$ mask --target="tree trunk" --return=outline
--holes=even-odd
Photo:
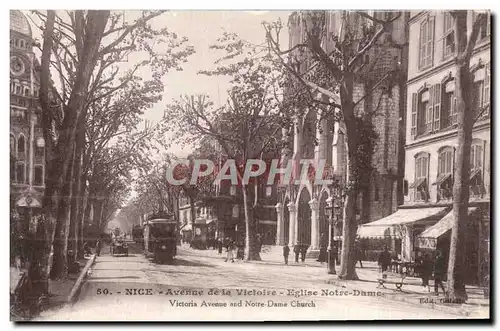
[[[448,264],[447,286],[448,296],[454,299],[466,299],[465,285],[464,282],[467,271],[465,268],[465,261],[466,255],[464,241],[465,243],[465,228],[469,219],[468,214],[469,188],[470,156],[472,137],[472,129],[475,113],[471,111],[471,102],[472,98],[467,95],[473,90],[469,82],[469,66],[467,62],[466,64],[457,66],[457,74],[455,80],[455,92],[457,100],[458,119],[458,137],[456,153],[456,165],[453,188],[453,222],[451,234],[449,259]]]
[[[98,58],[97,54],[109,15],[110,11],[89,11],[85,20],[83,11],[76,11],[75,15],[78,21],[86,24],[75,31],[83,40],[81,48],[77,47],[79,63],[76,69],[75,82],[67,104],[64,108],[64,117],[56,146],[52,147],[52,113],[54,109],[50,107],[49,93],[50,77],[50,62],[53,40],[53,29],[55,18],[55,11],[48,11],[42,51],[40,82],[40,104],[43,110],[42,123],[45,141],[47,142],[46,162],[47,170],[46,185],[43,202],[44,224],[44,248],[39,259],[40,265],[36,275],[32,274],[39,285],[40,292],[48,293],[48,280],[50,273],[52,258],[53,244],[56,228],[62,226],[57,224],[64,198],[62,194],[69,171],[70,162],[72,158],[71,147],[75,145],[76,130],[80,117],[84,115],[84,107],[87,101],[87,89]]]
[[[344,82],[340,89],[340,94],[344,118],[347,142],[347,155],[346,194],[343,213],[343,224],[341,260],[341,269],[338,278],[348,280],[358,280],[355,267],[356,263],[356,257],[355,240],[357,232],[356,207],[356,200],[358,192],[356,190],[358,179],[356,175],[358,164],[356,157],[356,153],[358,141],[358,136],[353,99],[353,76],[346,73],[344,77]]]
[[[245,221],[246,236],[245,247],[246,255],[245,260],[261,261],[259,249],[261,248],[257,246],[257,238],[256,234],[257,234],[256,224],[254,216],[254,212],[253,203],[252,199],[248,196],[248,192],[253,190],[252,186],[244,185],[242,187],[244,209]]]
[[[348,189],[347,192],[344,203],[343,218],[344,222],[343,223],[342,238],[341,265],[339,275],[339,279],[352,280],[357,280],[358,278],[355,267],[356,263],[356,257],[355,240],[357,232],[356,207],[357,192],[353,189]],[[348,170],[347,181],[349,183],[355,180]],[[348,169],[350,166],[350,162],[348,161]]]
[[[74,161],[75,155],[73,148],[72,158],[70,165],[70,170],[64,184],[62,200],[60,206],[59,217],[56,226],[56,231],[54,245],[53,266],[51,272],[51,279],[60,279],[64,280],[67,279],[68,273],[67,256],[69,235],[70,235],[71,208],[72,202],[73,180]]]
[[[470,155],[472,139],[472,131],[476,114],[473,110],[473,78],[470,69],[470,60],[479,32],[481,24],[487,19],[486,14],[481,13],[473,24],[471,33],[469,35],[467,20],[469,11],[453,11],[455,38],[455,43],[457,51],[456,64],[455,91],[458,127],[457,132],[457,143],[453,191],[453,221],[451,235],[447,277],[447,296],[452,299],[467,300],[464,280],[467,272],[465,268],[466,255],[465,246],[466,227],[469,220],[468,216],[470,171]]]

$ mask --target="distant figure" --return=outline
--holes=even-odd
[[[101,241],[99,238],[96,243],[96,255],[99,256],[100,256],[101,246]]]
[[[299,262],[300,248],[300,244],[296,244],[294,247],[295,258],[295,262],[297,263]]]
[[[317,261],[321,263],[322,264],[326,261],[327,257],[327,250],[328,240],[326,237],[325,233],[322,233],[320,239],[320,250],[319,255]]]
[[[391,255],[388,250],[388,248],[386,245],[384,248],[384,251],[381,252],[379,256],[378,263],[381,269],[382,273],[386,272],[388,268],[388,267],[391,263]]]
[[[359,260],[360,266],[362,268],[363,268],[362,261],[364,258],[364,252],[360,245],[359,241],[356,241],[356,264]]]
[[[218,239],[217,244],[218,248],[217,246],[218,250],[218,255],[221,255],[222,253],[223,247],[223,243],[221,239]]]
[[[288,243],[285,243],[284,247],[283,245],[283,254],[285,265],[288,265],[288,258],[290,251],[290,247],[289,249]]]
[[[335,266],[336,265],[338,264],[337,261],[339,260],[338,255],[338,249],[337,244],[333,244],[333,246],[331,248],[331,259]]]
[[[225,260],[225,262],[230,261],[233,263],[234,263],[234,252],[233,252],[235,247],[234,242],[231,240],[229,240],[227,244],[227,256]]]
[[[439,295],[438,287],[440,286],[443,291],[444,294],[446,294],[446,291],[442,282],[444,278],[446,271],[445,259],[444,258],[440,250],[436,251],[436,259],[434,263],[434,293],[435,295]]]
[[[300,250],[301,256],[301,262],[305,262],[306,255],[308,247],[307,245],[302,245]]]
[[[433,268],[433,264],[429,253],[427,253],[421,258],[420,273],[422,280],[422,285],[423,287],[428,289],[428,292],[430,292],[429,281],[432,275]]]

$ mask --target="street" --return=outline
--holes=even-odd
[[[288,266],[271,263],[224,262],[224,256],[216,256],[210,252],[178,247],[178,255],[171,265],[156,265],[143,256],[141,245],[130,243],[129,257],[111,256],[108,247],[104,248],[81,291],[78,300],[73,306],[43,313],[39,320],[104,321],[171,321],[222,320],[349,320],[458,318],[457,316],[429,309],[425,305],[419,306],[390,301],[378,296],[375,287],[371,293],[355,293],[325,283],[328,278],[326,270],[293,264]]]

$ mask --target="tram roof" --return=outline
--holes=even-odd
[[[160,218],[156,219],[152,219],[147,221],[146,224],[157,223],[175,223],[176,225],[177,221],[176,220],[172,218],[170,219],[163,218]]]

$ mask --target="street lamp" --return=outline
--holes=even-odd
[[[330,197],[327,200],[326,215],[328,216],[329,232],[329,236],[328,253],[327,262],[328,274],[331,274],[336,275],[335,264],[336,260],[334,252],[333,242],[332,229],[334,225],[334,214],[333,199],[334,198]]]

